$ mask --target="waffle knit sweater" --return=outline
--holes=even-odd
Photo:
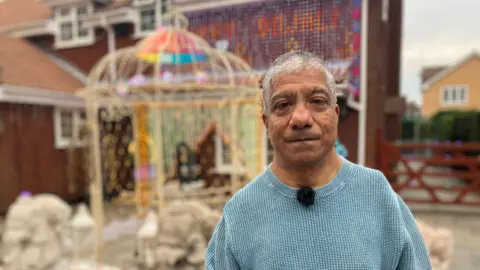
[[[224,215],[218,224],[209,244],[206,255],[206,270],[232,270],[236,269],[267,270],[317,270],[321,269],[344,270],[348,269],[363,270],[383,270],[400,269],[423,270],[432,269],[427,250],[414,218],[405,203],[397,196],[381,172],[357,165],[342,158],[342,165],[334,179],[326,186],[316,189],[315,204],[309,207],[302,206],[296,199],[296,190],[281,182],[273,173],[270,167],[236,194],[224,207]]]

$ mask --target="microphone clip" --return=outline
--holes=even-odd
[[[315,201],[315,191],[313,188],[306,186],[305,187],[301,187],[297,192],[297,198],[298,202],[304,206],[308,206],[306,207],[313,205]]]

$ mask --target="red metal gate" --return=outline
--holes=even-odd
[[[480,142],[468,143],[451,142],[437,143],[393,143],[385,141],[384,136],[378,136],[379,140],[378,151],[378,159],[379,169],[384,173],[391,183],[394,190],[408,203],[420,203],[480,206]]]

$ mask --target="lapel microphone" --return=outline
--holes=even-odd
[[[298,189],[297,194],[297,201],[304,206],[308,207],[309,206],[313,205],[315,201],[315,191],[313,188],[306,186],[305,186]]]

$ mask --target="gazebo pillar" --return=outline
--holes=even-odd
[[[90,169],[92,173],[89,185],[90,199],[90,206],[93,217],[95,221],[95,244],[94,246],[96,259],[99,264],[103,263],[104,249],[104,234],[103,230],[104,226],[103,189],[103,182],[101,161],[100,134],[98,119],[98,112],[99,104],[94,98],[86,105],[88,122],[90,129],[91,143],[91,152],[90,152],[93,168]]]

